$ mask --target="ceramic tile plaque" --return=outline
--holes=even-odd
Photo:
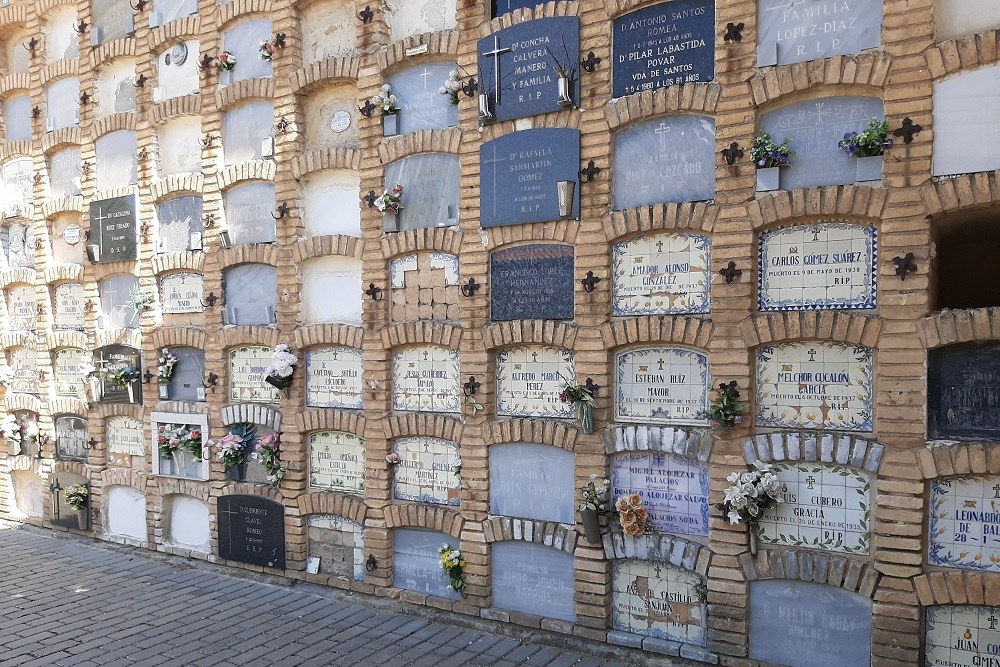
[[[240,346],[229,351],[229,402],[255,402],[268,403],[277,402],[280,397],[279,391],[263,381],[267,370],[271,363],[273,349],[265,346]]]
[[[928,565],[986,571],[1000,571],[1000,477],[969,476],[963,477],[931,480],[928,531]]]
[[[308,551],[307,572],[313,574],[321,574],[349,580],[363,581],[365,576],[365,563],[363,527],[356,522],[333,515],[310,515],[308,519]]]
[[[750,640],[749,654],[751,658],[793,667],[866,667],[871,664],[872,600],[837,587],[817,583],[783,580],[750,582],[749,636]]]
[[[460,505],[460,477],[456,470],[459,464],[458,445],[454,442],[432,437],[409,437],[397,439],[393,450],[400,456],[401,462],[395,466],[393,477],[394,499],[455,506]]]
[[[638,635],[703,646],[706,642],[706,604],[697,600],[696,588],[703,583],[697,574],[662,563],[637,560],[617,560],[613,563],[612,580],[612,624],[614,629]]]
[[[550,346],[529,346],[505,349],[496,353],[497,383],[497,416],[551,417],[564,418],[574,417],[575,412],[573,404],[560,401],[560,395],[567,382],[575,382],[575,372],[572,351]]]
[[[33,211],[33,181],[34,171],[31,158],[17,158],[6,162],[2,167],[3,203],[2,210],[5,217],[18,217],[31,218]]]
[[[388,81],[397,99],[397,106],[400,110],[398,121],[398,132],[402,134],[428,129],[444,129],[458,125],[458,107],[452,104],[450,95],[443,95],[438,92],[448,78],[451,71],[458,68],[455,62],[426,63],[404,69],[393,74]]]
[[[871,349],[835,343],[808,341],[759,348],[757,352],[755,381],[757,410],[755,423],[759,426],[794,428],[816,428],[870,432],[873,428],[872,413],[873,366]]]
[[[572,554],[545,545],[518,541],[493,543],[491,556],[492,562],[493,604],[496,608],[573,622],[576,617],[574,610],[574,564]]]
[[[412,271],[411,281],[416,276],[418,283],[412,283],[419,285],[418,266],[420,262],[418,254],[409,254],[392,259],[390,263],[390,285],[393,289],[404,288],[407,283],[407,273]],[[429,258],[429,269],[438,269],[444,271],[444,284],[448,286],[460,284],[460,274],[459,270],[460,264],[458,256],[448,253],[432,252]]]
[[[203,275],[199,273],[182,272],[164,275],[160,278],[161,300],[162,309],[165,314],[190,313],[204,312],[203,296],[204,292],[204,282]]]
[[[572,452],[549,445],[529,443],[506,443],[489,447],[490,493],[490,514],[535,519],[570,524],[575,521],[575,506],[574,457]]]
[[[6,294],[7,300],[8,325],[10,331],[26,331],[35,329],[38,312],[34,287],[22,285],[9,289]]]
[[[643,499],[655,529],[659,532],[694,535],[708,535],[709,499],[709,476],[707,464],[699,461],[657,452],[637,452],[614,456],[611,468],[611,479],[614,499],[637,492]]]
[[[923,666],[928,667],[991,667],[997,664],[1000,654],[1000,608],[970,605],[942,605],[927,607],[925,614],[925,656]]]
[[[86,419],[76,416],[68,415],[57,417],[54,421],[54,427],[57,455],[62,459],[80,460],[86,461],[88,454],[88,423]]]
[[[771,466],[782,483],[781,503],[765,512],[759,520],[757,532],[760,541],[785,546],[802,547],[867,556],[870,550],[871,516],[871,481],[867,475],[855,469],[837,465],[810,463],[776,463]]]
[[[437,346],[417,346],[403,349],[394,353],[392,357],[393,399],[393,409],[398,410],[441,412],[460,412],[461,383],[459,369],[459,354],[457,350],[450,350]]]
[[[90,243],[97,246],[97,254],[96,261],[103,262],[130,260],[136,260],[137,232],[137,198],[134,194],[90,202]]]
[[[707,418],[698,415],[708,408],[709,375],[707,355],[681,348],[651,348],[630,350],[616,355],[615,420],[623,422],[693,424],[707,424]]]
[[[858,53],[865,49],[877,47],[881,44],[882,3],[859,0],[801,0],[790,2],[786,0],[761,0],[758,4],[758,66],[793,63]]]
[[[527,319],[573,319],[575,291],[574,246],[547,243],[524,245],[495,251],[490,256],[490,279],[491,321],[501,321]]]
[[[928,381],[927,395],[928,435],[930,439],[995,441],[1000,430],[1000,414],[995,409],[1000,399],[1000,343],[964,343],[930,350],[928,356]]]
[[[37,369],[36,350],[21,346],[10,349],[8,353],[8,363],[13,377],[8,387],[10,392],[18,393],[37,394],[39,390]]]
[[[81,368],[84,361],[91,363],[89,352],[79,348],[64,348],[54,353],[54,379],[56,395],[76,397],[81,393],[85,380],[85,374]]]
[[[363,439],[352,433],[337,431],[313,431],[308,435],[309,459],[309,486],[314,489],[322,489],[352,493],[363,493],[365,488],[364,477],[364,465],[365,459]]]
[[[143,431],[143,423],[139,420],[129,417],[110,417],[105,423],[105,438],[109,454],[113,454],[129,456],[143,456],[145,451],[145,437]]]
[[[1000,168],[1000,130],[995,122],[995,115],[990,112],[1000,101],[1000,65],[991,65],[934,82],[933,95],[934,127],[932,174],[937,176],[989,171]],[[968,16],[972,11],[963,11]]]
[[[393,586],[422,593],[456,600],[460,599],[460,594],[450,588],[448,579],[442,572],[437,549],[444,545],[454,548],[460,548],[458,540],[440,531],[416,529],[397,529],[392,532],[393,554]]]
[[[619,17],[614,22],[613,45],[613,97],[619,97],[642,91],[686,83],[714,80],[715,51],[715,3],[710,0],[674,0],[657,4]]]
[[[612,260],[612,283],[613,314],[617,316],[693,313],[709,313],[711,274],[711,241],[707,235],[680,233],[636,237],[614,244]]]
[[[56,329],[65,330],[83,330],[85,326],[84,295],[84,287],[78,283],[62,283],[55,287],[54,293],[55,299],[55,308],[54,321]]]
[[[817,309],[868,309],[876,307],[877,255],[877,232],[875,227],[835,222],[778,229],[762,232],[759,246],[758,309],[762,311]]]
[[[306,375],[307,405],[313,407],[359,409],[363,407],[362,353],[359,349],[342,346],[315,348],[306,351]]]

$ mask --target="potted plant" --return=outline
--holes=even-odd
[[[462,89],[462,81],[458,69],[454,69],[449,72],[448,80],[447,78],[444,83],[438,90],[439,94],[450,96],[450,101],[453,106],[457,106],[459,102],[458,92]]]
[[[272,362],[266,371],[265,382],[280,390],[286,389],[291,385],[294,368],[297,364],[297,359],[287,344],[281,343],[274,348],[272,355]]]
[[[560,396],[560,400],[565,403],[568,402],[572,403],[576,408],[579,422],[585,434],[590,434],[594,432],[594,421],[593,412],[595,400],[590,388],[589,390],[586,385],[572,384],[565,380],[566,384]]]
[[[771,470],[771,465],[757,460],[754,464],[754,470],[742,473],[736,472],[730,474],[726,480],[733,485],[725,490],[725,499],[716,506],[732,524],[745,523],[749,526],[750,548],[751,553],[757,555],[757,544],[756,525],[764,511],[780,503],[781,482]]]
[[[86,530],[88,526],[88,521],[89,517],[87,511],[89,500],[89,490],[87,486],[83,484],[78,484],[67,487],[64,491],[63,496],[68,506],[72,509],[77,512],[78,526],[80,530]]]
[[[642,497],[637,493],[632,493],[618,499],[615,505],[624,534],[631,537],[640,537],[652,531],[652,527],[648,511],[645,507]]]
[[[391,190],[385,190],[382,196],[375,200],[374,205],[383,215],[383,230],[392,232],[399,231],[400,225],[399,215],[402,209],[401,199],[403,195],[404,189],[403,185],[397,183]]]
[[[756,191],[776,191],[779,187],[779,168],[790,166],[790,157],[796,153],[789,148],[790,138],[785,138],[781,144],[775,143],[768,132],[761,129],[750,148],[751,157],[756,167]]]
[[[449,578],[449,588],[458,592],[464,597],[467,585],[464,578],[464,569],[466,562],[459,549],[452,549],[448,544],[444,544],[438,549],[440,563],[444,574]]]
[[[272,486],[277,487],[287,472],[287,468],[282,464],[280,454],[280,439],[277,434],[269,433],[259,438],[256,447],[256,451],[251,455],[255,460],[259,460],[266,471],[268,480]]]
[[[170,352],[168,348],[163,348],[158,359],[158,366],[157,370],[159,397],[163,399],[169,398],[169,383],[173,376],[176,367],[179,362],[178,358]]]
[[[230,72],[234,70],[237,63],[236,57],[227,50],[224,50],[219,53],[214,61],[214,64],[219,71]]]
[[[856,180],[860,182],[881,180],[883,174],[884,152],[894,144],[889,137],[888,121],[872,118],[865,129],[860,132],[854,132],[846,133],[843,139],[839,141],[838,146],[850,155],[857,158],[857,171]]]
[[[384,137],[393,136],[398,135],[398,115],[400,110],[396,106],[397,97],[393,95],[389,84],[383,84],[379,92],[371,98],[371,103],[379,109],[382,116]]]
[[[610,480],[604,479],[598,486],[596,474],[592,474],[587,485],[581,488],[583,501],[579,507],[581,512],[586,540],[593,544],[601,543],[600,516],[606,512],[606,505],[609,499]]]

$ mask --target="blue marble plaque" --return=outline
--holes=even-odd
[[[98,253],[94,259],[98,262],[110,262],[136,259],[137,239],[136,235],[137,199],[134,194],[90,202],[90,243],[98,246]]]
[[[578,65],[580,59],[579,18],[574,16],[537,19],[509,27],[480,40],[477,48],[480,89],[491,96],[495,121],[503,121],[557,111],[566,108],[559,103],[558,84],[558,72],[564,72],[570,80],[570,94],[574,103],[580,100]]]
[[[426,129],[443,129],[458,125],[458,107],[452,104],[450,95],[440,94],[439,90],[448,78],[451,71],[457,69],[457,64],[445,62],[423,64],[405,69],[394,74],[389,80],[392,91],[397,97],[397,107],[401,110],[398,118],[400,135]]]
[[[858,594],[828,585],[786,580],[750,582],[750,655],[752,659],[796,667],[863,667],[871,665],[872,601]]]
[[[571,452],[549,445],[529,443],[511,443],[491,446],[489,450],[490,490],[490,514],[509,516],[572,524],[575,516],[574,456]]]
[[[714,79],[715,51],[715,4],[713,0],[674,0],[645,8],[619,17],[614,23],[613,48],[613,97],[620,97],[642,91],[685,83],[710,81]]]
[[[398,529],[393,532],[393,583],[395,587],[441,597],[460,599],[460,594],[449,587],[449,581],[440,566],[438,548],[447,545],[454,549],[459,547],[458,540],[440,531],[417,529]]]
[[[522,8],[527,8],[531,9],[540,4],[544,4],[543,0],[494,0],[491,4],[492,17],[495,18],[500,16]]]
[[[580,160],[580,131],[573,129],[535,129],[509,134],[484,144],[480,150],[481,227],[485,228],[508,225],[553,221],[560,219],[557,187],[559,181],[577,182]],[[579,210],[579,188],[575,187],[571,217],[577,217]]]
[[[572,246],[553,244],[533,244],[496,251],[491,256],[490,284],[491,302],[491,320],[496,321],[527,319],[574,319],[574,250]]]
[[[616,135],[614,142],[614,209],[619,210],[652,204],[712,200],[715,196],[716,179],[715,170],[715,123],[713,118],[687,115],[657,118],[630,126]]]
[[[576,620],[573,604],[574,590],[574,567],[572,554],[543,545],[521,542],[500,542],[492,545],[493,604],[498,608],[569,621]]]

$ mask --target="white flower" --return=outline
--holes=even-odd
[[[389,84],[382,84],[381,89],[382,93],[388,93],[391,89]]]
[[[753,517],[759,516],[760,510],[759,505],[755,504],[750,504],[747,508],[748,513]]]
[[[730,511],[728,514],[728,518],[731,524],[735,524],[740,523],[741,519],[740,514],[734,511]]]
[[[459,79],[459,71],[456,69],[454,69],[449,72],[449,78],[456,81]]]
[[[438,93],[443,95],[449,93],[449,90],[444,86],[443,86],[439,88]]]
[[[758,459],[754,462],[754,466],[758,471],[762,472],[766,472],[771,470],[771,465],[763,462]]]
[[[734,484],[739,481],[740,475],[738,472],[733,472],[725,478],[729,483]]]

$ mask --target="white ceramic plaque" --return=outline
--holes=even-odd
[[[264,346],[242,346],[229,351],[229,401],[234,402],[257,402],[266,403],[277,402],[280,397],[279,390],[264,382],[264,378],[272,360],[272,348]]]
[[[428,437],[408,437],[399,439],[395,442],[394,451],[399,455],[401,462],[394,466],[394,498],[398,500],[413,501],[456,506],[460,504],[460,476],[456,471],[459,464],[458,453],[459,449],[456,443],[438,438]]]
[[[682,313],[709,313],[709,298],[711,278],[710,238],[702,235],[683,233],[636,237],[615,244],[613,251],[613,314],[622,316]]]
[[[143,456],[145,452],[145,439],[142,422],[130,417],[113,417],[108,419],[105,424],[106,440],[109,454],[113,454],[129,456]]]
[[[392,358],[393,390],[393,409],[398,410],[445,412],[460,412],[460,396],[459,351],[436,346],[415,346],[395,352]]]
[[[937,566],[988,571],[1000,571],[1000,477],[969,476],[934,480],[930,483],[930,498],[928,530],[928,564]]]
[[[306,369],[307,405],[311,407],[362,409],[363,403],[362,352],[355,348],[338,346],[311,349],[306,352]]]
[[[617,560],[613,566],[612,609],[612,624],[615,629],[642,636],[703,646],[706,641],[706,604],[698,600],[696,590],[703,583],[697,574],[661,563],[636,560]]]
[[[352,433],[336,431],[317,431],[309,433],[309,479],[311,488],[354,493],[363,493],[365,488],[364,477],[364,464],[365,460],[363,439]]]
[[[175,273],[162,276],[160,280],[163,313],[195,313],[204,311],[203,298],[204,275],[196,273]]]
[[[709,376],[707,356],[692,350],[677,348],[632,349],[616,355],[615,417],[616,421],[647,423],[707,424],[707,418],[699,416],[708,406]]]
[[[56,329],[65,330],[82,330],[85,326],[84,295],[84,287],[78,283],[63,283],[55,287],[55,313],[54,317]]]
[[[88,352],[79,348],[66,348],[56,351],[54,357],[55,374],[54,378],[56,395],[76,397],[81,393],[85,379],[85,374],[81,367],[84,362],[92,363]]]
[[[929,606],[926,611],[925,640],[925,667],[995,667],[1000,661],[1000,608],[970,605]]]
[[[781,501],[777,506],[766,511],[758,521],[757,533],[760,541],[785,546],[804,547],[866,556],[870,549],[871,515],[871,481],[865,473],[845,466],[811,463],[777,463],[772,466],[781,483]]]
[[[528,346],[507,349],[498,352],[496,356],[497,382],[497,415],[502,416],[552,417],[572,417],[575,413],[573,405],[560,400],[560,395],[568,382],[575,382],[573,354],[569,350],[546,346]]]
[[[37,394],[39,390],[38,383],[36,355],[36,350],[24,347],[16,347],[10,349],[8,353],[8,364],[12,373],[12,378],[8,386],[9,391],[17,393]]]
[[[709,471],[706,463],[660,452],[638,452],[617,455],[613,458],[611,469],[611,479],[613,490],[613,501],[635,492],[642,497],[654,527],[659,532],[695,535],[707,535],[709,514]]]
[[[871,348],[818,341],[807,341],[759,348],[757,352],[755,381],[757,410],[756,419],[757,426],[864,431],[870,432],[873,428],[872,411],[873,362]]]
[[[812,309],[870,309],[876,306],[877,244],[875,227],[844,223],[825,223],[772,230],[761,234],[759,250],[758,291],[758,309],[764,311]]]

